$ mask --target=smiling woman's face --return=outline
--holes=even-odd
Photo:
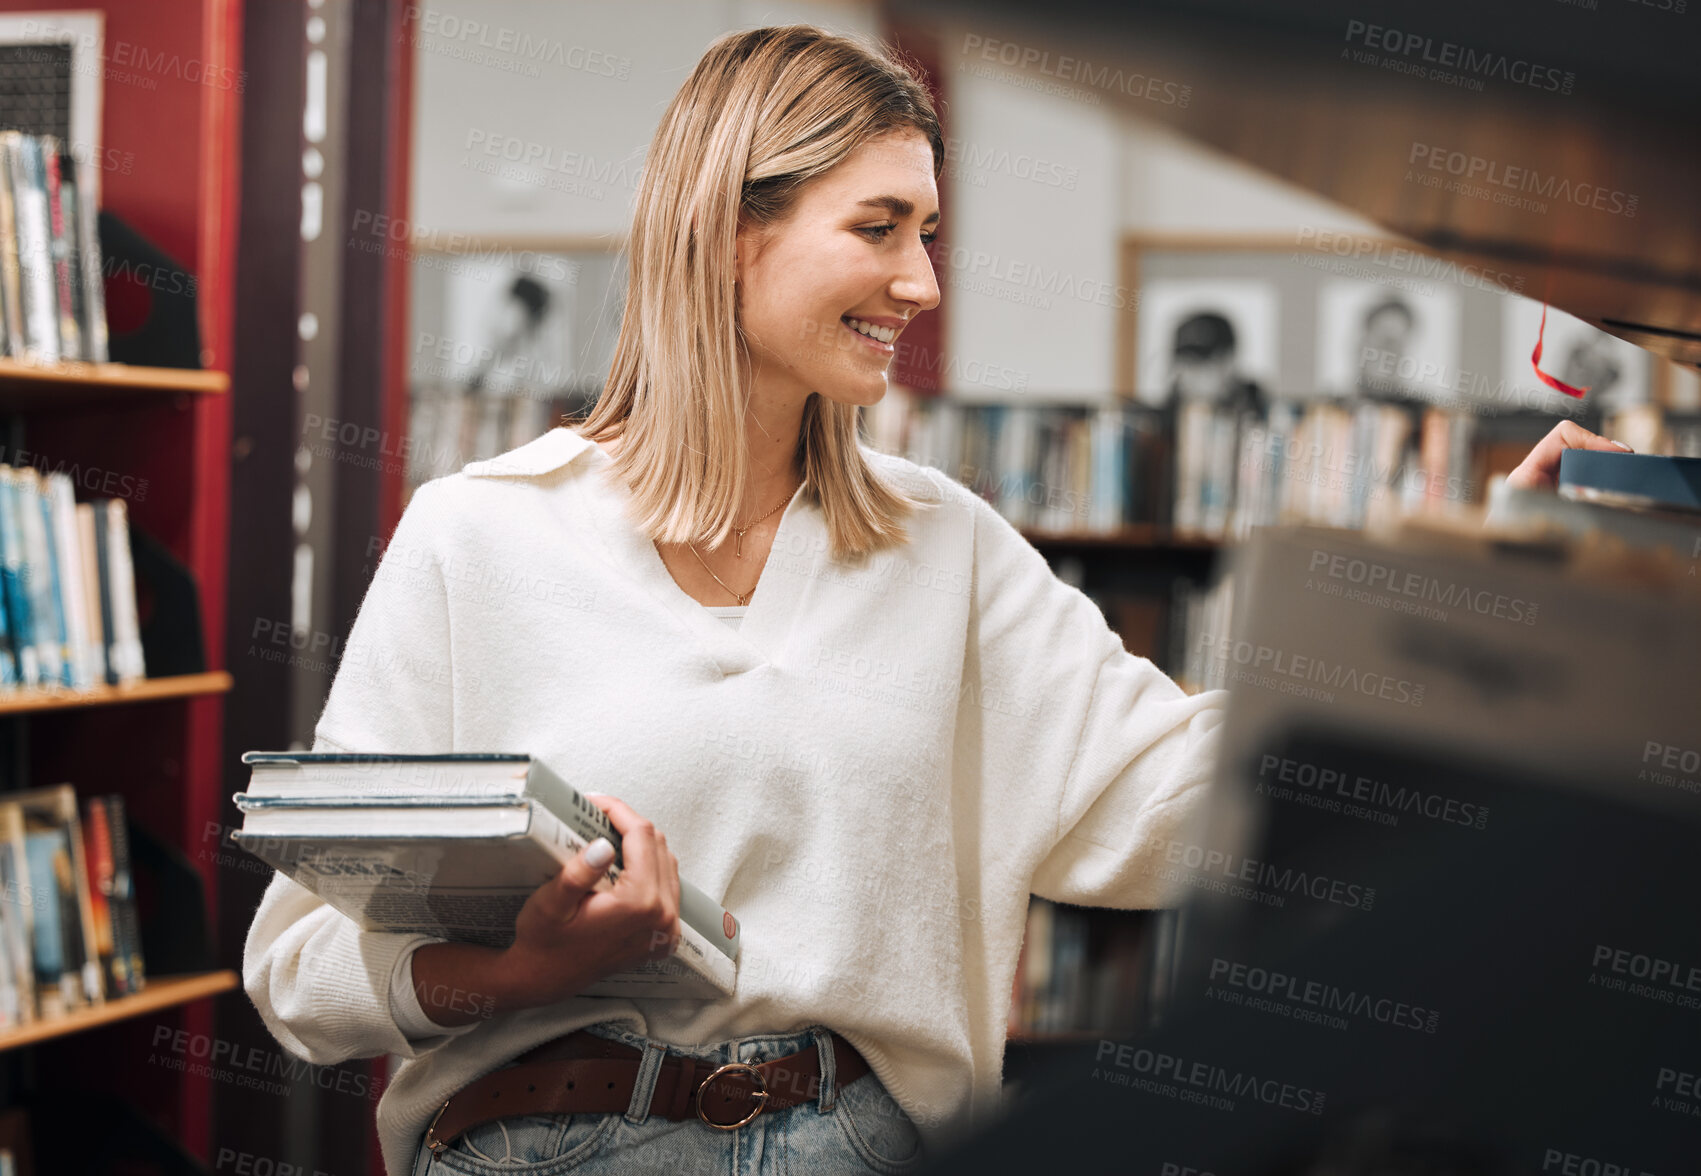
[[[903,329],[916,315],[939,304],[939,290],[925,246],[932,240],[940,215],[931,146],[920,131],[903,131],[870,140],[802,191],[788,219],[766,229],[741,229],[738,240],[739,308],[756,380],[774,390],[804,395],[812,391],[837,402],[870,406],[881,398]]]

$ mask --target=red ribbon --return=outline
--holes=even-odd
[[[1548,387],[1570,396],[1580,398],[1590,389],[1574,387],[1547,374],[1540,369],[1540,363],[1543,352],[1543,341],[1547,311],[1547,305],[1544,301],[1541,322],[1531,360],[1536,376]]]

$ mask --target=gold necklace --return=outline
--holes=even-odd
[[[735,526],[733,530],[736,537],[735,542],[735,557],[742,557],[742,539],[746,532],[785,506],[790,500],[790,495],[775,507],[759,518],[747,524],[741,529]]]
[[[749,592],[740,593],[730,588],[709,566],[697,550],[694,543],[688,543],[689,548],[700,563],[717,584],[734,597],[738,607],[747,605],[755,590],[755,585]],[[759,518],[746,524],[744,528],[733,527],[736,536],[735,547],[735,558],[742,555],[742,538],[746,532],[775,513],[792,500],[790,494],[774,508]],[[795,486],[792,495],[796,493]]]
[[[725,591],[734,596],[737,606],[746,606],[755,590],[754,585],[748,593],[740,593],[732,589],[713,572],[696,548],[694,544],[687,545],[708,573]]]

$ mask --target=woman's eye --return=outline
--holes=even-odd
[[[872,240],[883,241],[898,227],[894,222],[880,225],[859,227],[857,231],[865,234],[869,234]],[[937,230],[920,234],[920,239],[924,246],[931,246],[938,238]]]

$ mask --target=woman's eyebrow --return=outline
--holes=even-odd
[[[883,195],[859,200],[859,205],[886,209],[896,217],[902,218],[910,216],[915,210],[914,203],[902,197],[890,195]],[[924,225],[939,220],[940,214],[937,210],[924,219]]]

